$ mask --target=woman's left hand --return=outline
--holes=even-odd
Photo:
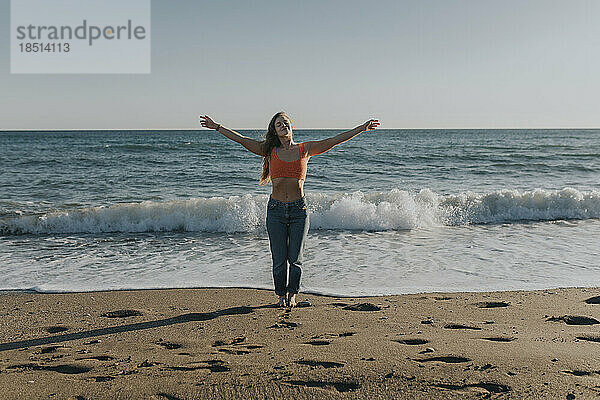
[[[379,120],[375,119],[371,119],[363,124],[362,126],[366,132],[366,130],[373,130],[379,126],[380,125]]]

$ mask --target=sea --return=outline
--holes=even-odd
[[[600,130],[567,129],[553,130],[480,129],[464,130],[376,130],[361,134],[310,160],[304,190],[309,206],[310,228],[305,248],[301,292],[339,296],[362,296],[430,292],[486,291],[600,286]],[[0,291],[73,292],[133,289],[223,287],[273,288],[271,258],[265,225],[266,207],[272,186],[258,186],[262,159],[212,130],[140,131],[88,131],[0,132]],[[343,130],[294,130],[295,142],[319,140],[339,134]],[[260,141],[265,131],[245,130],[240,133]]]

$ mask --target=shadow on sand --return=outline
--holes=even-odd
[[[41,338],[4,343],[0,343],[0,351],[10,350],[30,347],[81,339],[118,333],[148,329],[165,326],[196,321],[208,321],[222,316],[248,314],[252,313],[254,310],[264,308],[277,308],[277,305],[263,305],[265,306],[252,307],[244,306],[234,307],[207,313],[189,313],[174,317],[158,320],[124,325],[90,330],[86,331],[59,335],[45,337]]]

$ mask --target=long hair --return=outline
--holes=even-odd
[[[267,184],[270,178],[269,168],[270,156],[273,148],[281,145],[281,143],[275,129],[275,122],[278,117],[283,116],[290,120],[290,124],[291,126],[291,121],[287,115],[282,110],[273,116],[268,126],[263,143],[263,155],[262,170],[259,182],[259,185],[263,186]]]

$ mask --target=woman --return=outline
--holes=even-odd
[[[264,141],[258,141],[241,135],[215,122],[208,116],[200,116],[200,122],[203,127],[216,130],[226,137],[240,144],[251,152],[263,157],[262,171],[259,184],[264,186],[271,178],[273,189],[268,203],[266,223],[273,263],[273,275],[276,293],[279,297],[279,306],[295,307],[296,303],[295,297],[299,290],[304,244],[309,226],[307,206],[303,191],[303,186],[306,176],[309,157],[326,152],[334,146],[350,139],[364,131],[374,129],[379,125],[378,120],[372,119],[351,130],[323,140],[294,143],[291,119],[283,112],[279,112],[271,119]],[[288,280],[288,262],[289,264],[289,283]]]

